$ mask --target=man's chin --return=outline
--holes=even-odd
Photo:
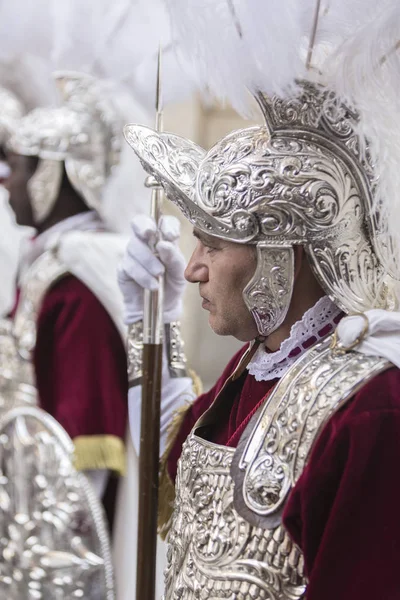
[[[233,337],[239,341],[245,343],[251,341],[256,337],[257,333],[256,330],[254,333],[249,331],[238,331],[238,327],[232,327],[232,325],[217,318],[211,314],[209,316],[209,324],[214,333],[220,336],[229,336]]]
[[[214,333],[221,336],[226,336],[231,335],[231,331],[228,329],[227,324],[222,322],[212,314],[210,312],[208,321],[210,326]]]

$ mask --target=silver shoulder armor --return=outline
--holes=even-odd
[[[0,415],[13,407],[26,404],[35,405],[37,401],[37,394],[32,362],[32,352],[36,343],[37,320],[42,303],[46,293],[53,284],[68,273],[65,267],[59,260],[54,252],[48,251],[40,256],[27,271],[21,282],[20,297],[14,320],[6,319],[0,320]]]
[[[331,352],[331,335],[312,348],[301,357],[281,380],[259,413],[250,422],[239,443],[232,465],[232,475],[235,482],[235,506],[239,513],[252,524],[265,528],[276,527],[281,521],[281,517],[288,494],[300,476],[310,452],[323,427],[334,412],[341,408],[356,392],[378,374],[392,366],[387,360],[354,352],[342,354]]]

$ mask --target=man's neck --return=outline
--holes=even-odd
[[[72,217],[89,212],[89,209],[82,210],[77,210],[67,211],[69,210],[62,211],[58,211],[50,214],[49,216],[44,222],[37,226],[37,230],[38,234],[41,234],[57,225],[58,224]]]

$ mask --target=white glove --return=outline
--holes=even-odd
[[[143,318],[143,289],[157,290],[158,286],[158,277],[164,273],[164,322],[167,323],[179,319],[182,311],[182,298],[186,283],[184,278],[185,260],[177,244],[180,233],[180,222],[174,217],[165,215],[160,218],[158,232],[155,221],[146,215],[137,215],[131,223],[132,233],[125,254],[118,271],[118,281],[124,299],[125,309],[125,324],[135,323]],[[154,249],[158,256],[157,258],[151,248],[155,245]]]

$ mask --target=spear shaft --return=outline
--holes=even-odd
[[[158,291],[144,290],[143,340],[143,353],[141,429],[139,469],[139,501],[138,524],[137,567],[136,600],[155,600],[156,570],[158,495],[160,417],[163,340],[163,276],[160,275]],[[151,217],[158,223],[163,194],[162,188],[154,178],[148,177],[145,186],[151,188]],[[162,131],[161,88],[160,84],[161,64],[161,51],[159,51],[157,77],[156,106],[156,131]]]

